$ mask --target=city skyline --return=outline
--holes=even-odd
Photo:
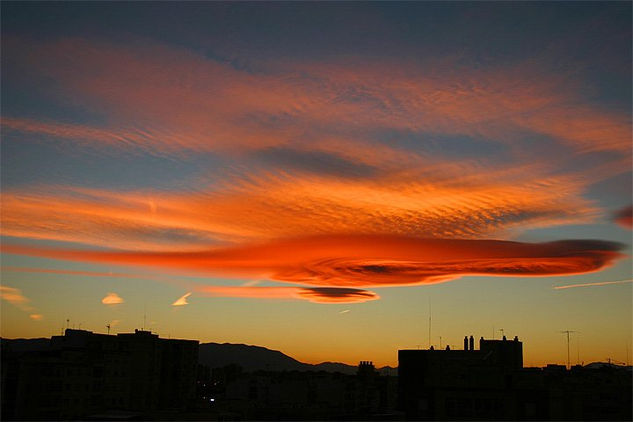
[[[459,349],[463,336],[522,338],[526,367],[567,362],[567,330],[571,330],[572,363],[612,360],[629,363],[632,348],[631,3],[225,3],[2,3],[2,245],[2,338],[50,337],[69,325],[97,332],[127,332],[142,327],[166,337],[258,345],[277,350],[306,363],[375,361],[378,366],[396,366],[398,349],[448,345]]]

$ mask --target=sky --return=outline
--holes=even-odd
[[[398,348],[461,347],[464,335],[489,338],[520,337],[526,366],[567,361],[567,330],[571,330],[571,362],[632,361],[632,281],[631,2],[448,2],[225,3],[219,2],[2,2],[1,157],[1,336],[7,338],[57,336],[67,327],[114,333],[143,328],[165,337],[252,344],[276,349],[304,362],[372,360],[375,364],[396,366]]]

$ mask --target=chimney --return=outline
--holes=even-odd
[[[475,350],[474,347],[474,337],[471,335],[469,339],[469,350],[473,351]]]
[[[464,339],[464,350],[468,351],[468,336],[465,336]]]

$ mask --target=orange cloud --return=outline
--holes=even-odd
[[[124,249],[163,250],[178,247],[184,250],[198,250],[210,244],[235,243],[309,234],[346,233],[397,233],[422,237],[457,238],[497,237],[512,229],[590,222],[598,215],[598,210],[582,197],[583,183],[575,177],[539,175],[540,169],[537,165],[507,169],[485,169],[480,166],[441,163],[372,179],[346,179],[303,174],[265,174],[194,192],[118,192],[102,189],[84,189],[60,186],[51,186],[28,192],[6,191],[2,193],[3,207],[1,233],[6,236],[67,241]]]
[[[101,302],[106,305],[117,305],[125,302],[124,301],[117,293],[110,292],[103,298]]]
[[[633,228],[633,206],[629,206],[622,209],[615,214],[615,222],[624,227],[629,229]]]
[[[30,299],[24,296],[20,289],[7,286],[0,285],[0,299],[8,302],[25,312],[31,313],[29,317],[34,320],[40,320],[44,317],[40,314],[34,313],[36,309],[30,305]]]
[[[33,308],[27,304],[31,301],[23,295],[20,289],[2,285],[0,288],[0,299],[4,300],[16,306],[25,311],[31,311]]]
[[[507,276],[519,277],[581,274],[600,270],[622,256],[619,252],[621,245],[613,242],[590,240],[571,240],[543,243],[525,243],[493,240],[427,239],[390,235],[328,235],[273,241],[261,244],[193,252],[142,252],[74,250],[10,245],[2,245],[1,252],[68,260],[161,268],[167,270],[213,276],[260,279],[265,278],[278,281],[328,287],[359,287],[438,283],[468,275]]]
[[[44,42],[25,41],[13,38],[6,40],[12,58],[57,81],[73,100],[108,117],[109,125],[99,127],[5,116],[2,120],[3,129],[25,134],[38,134],[52,142],[59,137],[85,144],[177,157],[206,151],[243,164],[228,179],[200,177],[197,191],[170,192],[150,191],[115,192],[110,190],[51,186],[2,192],[2,234],[6,236],[74,242],[125,249],[152,250],[197,250],[211,244],[237,243],[308,234],[349,233],[397,234],[444,238],[504,238],[509,230],[593,222],[601,211],[583,195],[588,185],[630,169],[630,114],[600,109],[578,97],[577,82],[538,69],[534,62],[463,70],[450,57],[418,64],[404,60],[378,63],[359,58],[326,63],[279,61],[259,64],[262,72],[248,72],[189,51],[158,44],[117,45],[81,39],[63,39]],[[512,150],[507,163],[438,157],[426,147],[442,144],[441,135],[473,139]],[[535,160],[523,150],[538,135],[550,136],[563,153]],[[561,160],[604,151],[578,173],[565,173]],[[398,133],[412,135],[410,149],[390,140]],[[262,165],[253,170],[250,159]]]
[[[359,303],[379,299],[379,296],[373,292],[360,289],[348,288],[290,287],[246,286],[199,286],[198,291],[203,294],[215,297],[227,297],[246,298],[269,299],[301,299],[316,303]]]

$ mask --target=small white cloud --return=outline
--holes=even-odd
[[[34,320],[37,321],[38,321],[43,319],[43,315],[39,314],[30,314],[29,317]]]
[[[111,292],[109,292],[102,300],[101,302],[106,305],[116,305],[120,304],[125,302],[124,301],[118,294]]]
[[[340,314],[344,314],[350,312],[350,310],[348,309],[344,310],[343,310],[338,313]]]
[[[241,285],[245,287],[255,286],[262,282],[260,281],[262,280],[253,280],[242,283],[244,284]]]
[[[188,292],[173,303],[172,302],[172,306],[181,306],[188,305],[187,299],[191,294],[191,292]]]

